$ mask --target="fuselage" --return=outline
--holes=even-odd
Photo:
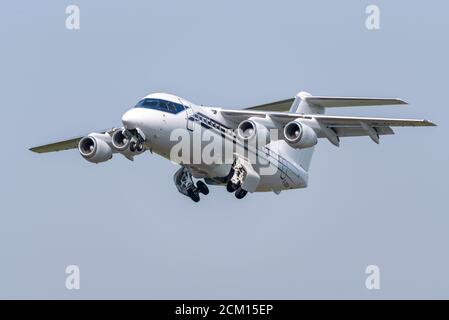
[[[288,144],[282,139],[271,141],[267,144],[253,147],[247,145],[237,137],[234,129],[238,124],[224,117],[221,113],[221,108],[200,106],[178,96],[162,93],[155,93],[144,97],[136,106],[125,113],[121,119],[126,129],[138,129],[144,134],[146,148],[172,161],[177,162],[189,168],[195,178],[204,179],[210,184],[225,184],[235,156],[255,159],[252,165],[254,169],[261,177],[256,191],[271,191],[278,192],[287,189],[307,187],[308,173],[295,159],[296,154]],[[179,149],[180,139],[188,139],[190,154],[188,161],[175,159],[173,152]],[[202,155],[210,155],[212,144],[227,146],[232,146],[232,152],[223,152],[218,162],[218,156],[208,162]],[[211,152],[216,156],[218,148]]]

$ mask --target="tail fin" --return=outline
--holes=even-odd
[[[299,92],[296,96],[291,106],[289,111],[290,113],[307,114],[324,114],[325,108],[311,103],[307,100],[313,96],[309,93],[305,92]],[[287,153],[294,161],[300,164],[305,171],[309,171],[310,166],[315,147],[300,150],[292,148],[284,142]]]
[[[309,98],[313,97],[310,93],[304,92],[302,91],[297,94],[291,106],[289,111],[290,113],[309,114],[324,114],[325,110],[325,108],[321,106],[310,103]]]
[[[306,114],[324,114],[326,109],[327,108],[344,107],[367,106],[400,105],[408,104],[406,102],[400,99],[390,98],[376,98],[354,97],[335,97],[313,96],[309,93],[305,92],[299,92],[295,97],[290,107],[289,112],[291,113]],[[290,158],[298,163],[308,172],[310,165],[314,149],[314,147],[299,150],[291,148],[286,143],[283,147],[285,152]],[[273,108],[277,108],[276,111],[287,110],[288,104],[292,99],[290,99],[254,107],[251,109],[269,110]]]
[[[296,95],[289,112],[303,114],[324,114],[326,108],[343,107],[370,106],[399,105],[403,105],[408,104],[404,101],[396,98],[376,98],[354,97],[337,97],[313,96],[306,92],[301,92]]]

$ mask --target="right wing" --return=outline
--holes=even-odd
[[[72,139],[60,141],[44,145],[33,147],[28,150],[38,153],[43,153],[59,151],[65,150],[74,149],[78,147],[78,144],[82,137],[77,137]]]

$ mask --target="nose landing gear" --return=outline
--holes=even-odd
[[[138,140],[136,141],[131,141],[130,144],[130,151],[133,152],[142,152],[144,150],[144,146],[142,141]]]

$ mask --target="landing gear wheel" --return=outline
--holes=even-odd
[[[206,184],[202,181],[198,181],[197,184],[197,188],[199,192],[205,195],[209,194],[209,190]]]
[[[187,190],[188,196],[195,202],[199,202],[200,200],[200,198],[198,192],[196,192],[192,189],[188,189],[190,190]]]
[[[235,193],[235,197],[238,199],[242,199],[243,198],[247,195],[247,191],[243,189],[239,188]]]
[[[230,181],[228,181],[226,188],[228,192],[232,193],[236,191],[239,187],[239,185],[236,185]]]
[[[137,152],[142,152],[144,148],[144,146],[142,142],[140,142],[138,143],[136,148]]]
[[[136,151],[137,143],[134,141],[133,140],[130,144],[130,150],[131,152],[135,152]]]

